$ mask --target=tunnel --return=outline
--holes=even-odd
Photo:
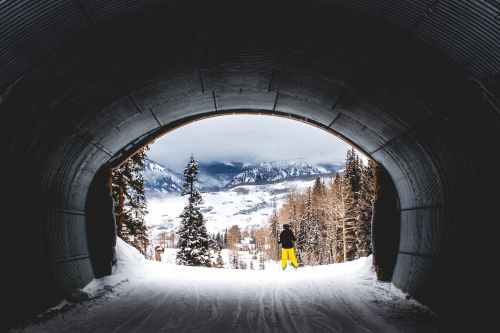
[[[498,222],[493,191],[498,185],[498,174],[493,161],[500,161],[500,14],[498,1],[427,0],[417,1],[320,0],[190,1],[163,0],[123,1],[72,0],[16,1],[0,1],[0,133],[3,147],[0,168],[3,179],[1,209],[4,228],[2,253],[9,314],[6,326],[19,324],[62,300],[72,290],[109,273],[115,234],[106,182],[109,170],[156,137],[186,123],[212,116],[243,113],[283,116],[325,128],[362,149],[382,167],[379,186],[380,210],[375,213],[375,260],[388,267],[381,278],[389,279],[394,285],[449,319],[483,303],[471,301],[478,293],[469,281],[480,281],[486,269],[483,262],[495,252],[488,231],[478,229]],[[394,223],[398,226],[397,243],[393,249],[387,246],[394,238]]]

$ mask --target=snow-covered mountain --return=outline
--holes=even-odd
[[[328,174],[334,172],[334,171],[318,165],[311,164],[304,160],[301,159],[297,160],[279,161],[267,162],[263,162],[253,167],[248,168],[234,177],[226,187],[232,187],[244,184],[261,184],[277,182],[285,180],[311,176]]]
[[[146,191],[157,192],[169,193],[173,193],[182,192],[182,180],[173,172],[167,169],[159,164],[155,162],[150,160],[145,160],[144,182]]]
[[[242,162],[213,162],[211,163],[199,163],[199,186],[202,191],[216,191],[221,189],[231,182],[234,177],[244,170],[245,166]]]
[[[342,163],[323,164],[319,165],[310,163],[304,160],[294,160],[267,162],[263,162],[257,165],[250,165],[239,162],[225,162],[199,163],[199,181],[198,188],[203,192],[217,191],[241,185],[249,184],[250,185],[274,183],[287,180],[300,179],[311,179],[318,175],[323,175],[333,174],[344,166]],[[182,175],[178,174],[151,160],[147,160],[145,164],[145,170],[144,175],[146,191],[151,195],[162,193],[178,193],[182,192]]]

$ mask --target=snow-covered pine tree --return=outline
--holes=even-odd
[[[306,251],[307,235],[307,226],[306,217],[304,211],[303,211],[301,215],[299,227],[299,229],[296,236],[297,240],[296,245],[296,258],[298,263],[300,267],[302,267],[307,264],[307,255]]]
[[[312,188],[312,201],[315,202],[319,202],[321,197],[322,197],[325,195],[326,191],[325,185],[319,176],[317,178],[316,176],[315,182]]]
[[[221,232],[218,232],[215,237],[215,243],[216,241],[218,251],[219,251],[224,247],[222,237],[220,233]]]
[[[231,250],[230,256],[229,261],[230,259],[230,264],[231,268],[236,269],[240,269],[240,263],[239,255],[237,250]]]
[[[359,210],[360,212],[359,223],[357,227],[357,247],[358,257],[367,256],[372,253],[371,242],[371,223],[373,207],[373,203],[375,198],[376,161],[369,159],[367,165],[361,167],[361,186],[359,198]]]
[[[144,218],[147,213],[147,206],[144,187],[144,180],[143,175],[146,157],[146,151],[149,149],[147,145],[128,159],[118,168],[112,171],[112,181],[113,197],[115,204],[115,212],[117,224],[117,233],[122,239],[139,250],[144,255],[146,255],[149,242],[148,232]]]
[[[117,229],[117,235],[121,238],[124,228],[124,220],[128,218],[127,213],[125,210],[125,202],[127,187],[127,179],[125,175],[126,171],[130,169],[125,169],[126,161],[120,167],[113,170],[112,173],[112,193],[114,205],[114,211]]]
[[[198,179],[198,165],[192,155],[184,171],[185,181],[183,185],[184,189],[182,195],[188,196],[188,202],[180,216],[181,220],[181,224],[178,232],[180,239],[180,250],[178,251],[176,260],[178,264],[192,266],[211,266],[211,255],[209,249],[209,239],[206,228],[204,219],[199,206],[202,202],[202,198],[200,193],[195,187],[195,183]]]
[[[299,265],[310,265],[314,264],[313,254],[314,250],[314,236],[311,232],[315,224],[312,207],[312,195],[311,188],[308,188],[306,193],[303,207],[300,219],[300,225],[297,237],[296,249],[297,251],[297,258]]]
[[[320,255],[321,250],[320,245],[321,247],[320,240],[320,229],[318,216],[312,213],[307,234],[308,232],[308,236],[306,242],[306,249],[308,256],[308,260],[310,265],[315,265],[322,264],[320,260],[321,260]]]
[[[346,161],[346,165],[344,175],[346,178],[352,192],[356,200],[358,195],[361,188],[361,163],[353,147],[347,153]]]
[[[337,248],[337,234],[338,206],[335,182],[335,178],[333,176],[329,181],[327,186],[325,199],[323,203],[324,207],[326,231],[325,236],[325,255],[328,264],[335,263],[337,254],[336,252]]]
[[[326,243],[326,214],[324,204],[327,192],[324,182],[318,176],[312,188],[312,203],[313,221],[312,228],[310,235],[312,238],[312,243],[315,244],[313,248],[313,257],[315,258],[316,264],[328,264],[328,257],[327,250],[328,246]]]
[[[218,268],[224,268],[225,264],[223,259],[221,255],[221,252],[219,251],[217,256],[216,261],[215,267]]]
[[[361,224],[360,218],[361,216],[360,211],[359,198],[361,187],[361,170],[360,161],[353,148],[347,152],[346,169],[343,177],[348,187],[347,197],[345,199],[345,218],[343,228],[344,256],[346,261],[350,261],[359,257],[357,250],[359,225]]]
[[[279,260],[280,256],[279,251],[279,247],[277,241],[279,240],[280,228],[280,223],[278,215],[277,206],[276,208],[276,203],[274,200],[273,205],[273,210],[269,219],[269,229],[271,242],[270,247],[270,257],[274,260]]]
[[[223,237],[223,248],[228,248],[228,242],[227,240],[228,230],[226,227]]]
[[[337,173],[333,182],[332,189],[332,193],[335,197],[334,198],[335,205],[333,207],[334,210],[333,215],[335,232],[334,230],[335,238],[335,256],[334,260],[338,263],[347,261],[346,251],[347,245],[345,241],[349,234],[346,227],[346,210],[347,200],[350,190],[345,178],[341,174]]]
[[[265,254],[262,250],[259,254],[259,268],[260,270],[264,270],[265,268]]]

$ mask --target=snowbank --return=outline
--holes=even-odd
[[[104,289],[108,289],[122,282],[127,281],[130,279],[135,279],[139,278],[147,263],[143,255],[136,249],[118,237],[116,245],[116,255],[117,261],[115,266],[114,266],[112,275],[99,279],[95,279],[82,289],[92,296],[96,296],[98,292]]]

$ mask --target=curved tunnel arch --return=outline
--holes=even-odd
[[[159,132],[205,114],[221,114],[231,110],[252,109],[304,117],[335,131],[355,143],[386,168],[395,185],[400,204],[401,236],[393,282],[414,296],[442,310],[451,304],[446,297],[463,280],[451,283],[457,271],[455,256],[467,257],[461,246],[463,233],[481,203],[477,196],[491,186],[489,157],[500,154],[482,143],[499,144],[498,86],[500,43],[498,8],[491,1],[472,3],[428,1],[402,6],[392,2],[349,1],[287,4],[277,1],[232,4],[225,2],[145,2],[133,7],[131,3],[76,1],[71,3],[52,1],[42,5],[0,3],[1,25],[12,33],[2,33],[0,95],[2,137],[8,163],[1,166],[11,198],[1,204],[9,219],[18,221],[17,214],[24,212],[19,222],[9,227],[15,233],[22,233],[31,250],[22,250],[19,254],[36,258],[33,267],[21,267],[14,259],[11,267],[16,293],[37,295],[31,307],[14,309],[25,316],[59,299],[65,293],[88,282],[94,276],[86,235],[86,200],[90,184],[102,166],[129,153]],[[492,210],[482,209],[483,218],[493,218]],[[57,10],[67,15],[52,15],[43,9]],[[25,275],[40,277],[35,283]]]

